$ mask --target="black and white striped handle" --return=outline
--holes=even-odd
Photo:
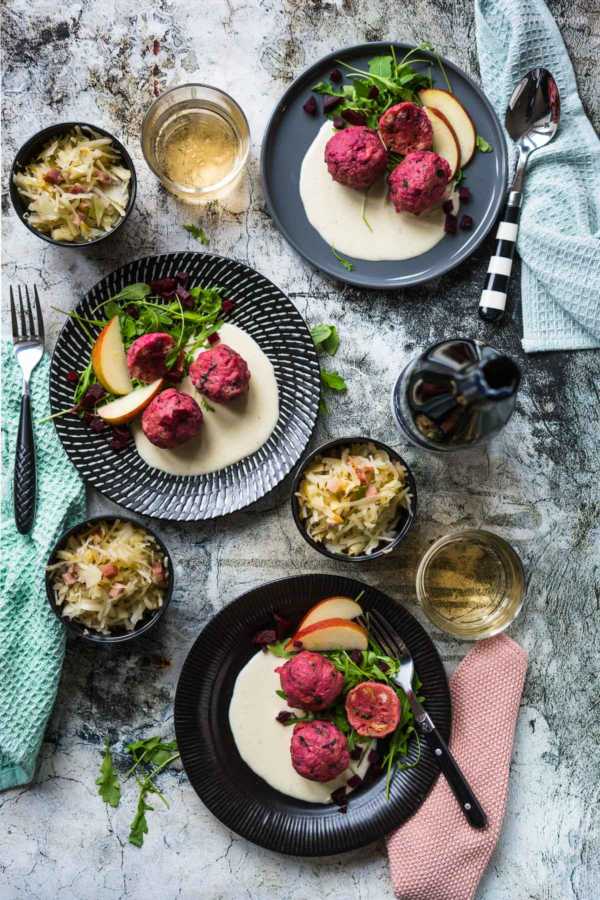
[[[495,254],[491,257],[486,278],[479,305],[479,316],[487,322],[498,322],[504,314],[518,231],[518,226],[522,197],[522,192],[512,190],[509,194],[508,200],[496,236]]]

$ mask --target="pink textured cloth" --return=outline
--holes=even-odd
[[[444,777],[440,776],[424,803],[410,820],[388,837],[388,855],[394,890],[399,900],[472,900],[499,837],[505,809],[514,733],[527,665],[527,654],[509,637],[502,635],[477,643],[460,664],[450,681],[453,717],[450,747],[488,817],[488,828],[480,830],[470,827]]]

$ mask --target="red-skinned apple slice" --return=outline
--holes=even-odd
[[[466,166],[472,158],[476,148],[476,130],[470,115],[454,94],[446,90],[437,88],[426,88],[419,91],[419,98],[425,107],[434,108],[444,116],[454,131],[459,144],[461,163],[462,167]]]
[[[340,650],[366,650],[368,645],[368,637],[366,629],[354,622],[344,618],[333,618],[319,621],[296,633],[286,646],[286,650],[290,651],[295,649],[294,644],[300,641],[304,650],[317,651]]]
[[[135,389],[128,394],[97,408],[97,414],[111,425],[117,425],[126,423],[134,419],[151,401],[162,390],[164,379],[158,379],[148,385]]]
[[[358,603],[349,597],[339,596],[335,596],[324,599],[312,607],[301,620],[296,631],[300,631],[317,622],[334,618],[338,618],[350,620],[362,615],[362,610]]]
[[[100,333],[92,349],[91,360],[94,372],[98,380],[106,390],[113,394],[126,395],[132,391],[132,386],[128,370],[126,356],[123,344],[118,316],[114,316]]]
[[[459,144],[454,130],[444,115],[439,110],[425,107],[425,112],[429,119],[433,130],[433,140],[432,147],[433,151],[443,158],[449,163],[451,170],[451,178],[453,178],[460,167],[461,158]]]

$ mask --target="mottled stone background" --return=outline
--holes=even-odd
[[[338,363],[350,386],[347,396],[331,400],[331,413],[319,426],[318,438],[363,429],[405,451],[419,483],[419,522],[399,556],[360,571],[365,580],[382,587],[422,619],[414,598],[415,563],[433,539],[455,527],[486,526],[507,537],[520,551],[528,571],[528,603],[512,633],[530,652],[530,667],[519,719],[504,834],[477,896],[483,900],[593,900],[600,896],[600,694],[598,688],[600,592],[599,585],[599,354],[582,352],[524,357],[520,349],[518,319],[494,331],[479,322],[474,311],[490,251],[490,242],[455,272],[425,287],[388,294],[359,292],[321,277],[290,250],[265,211],[258,174],[259,145],[269,112],[291,79],[310,63],[338,47],[369,39],[427,40],[477,78],[473,14],[471,0],[416,1],[212,0],[201,2],[130,0],[8,0],[4,7],[3,187],[4,235],[4,303],[9,282],[37,282],[43,295],[51,347],[62,321],[49,305],[71,307],[96,281],[123,262],[149,253],[199,248],[181,227],[194,216],[160,188],[142,160],[139,142],[141,117],[156,92],[177,81],[208,81],[229,90],[247,111],[252,132],[249,209],[239,214],[214,212],[201,218],[213,250],[248,262],[285,289],[309,322],[336,321],[343,337]],[[177,564],[177,591],[163,627],[145,641],[113,654],[69,644],[59,697],[45,740],[35,784],[0,796],[0,898],[108,900],[119,897],[278,900],[375,900],[392,897],[383,843],[342,857],[316,860],[288,859],[260,849],[224,829],[204,808],[180,771],[161,779],[173,806],[150,814],[150,832],[141,851],[126,843],[133,802],[131,793],[118,811],[103,808],[94,786],[104,735],[119,743],[158,731],[172,736],[172,698],[183,658],[202,626],[213,613],[250,586],[284,575],[337,569],[305,545],[293,526],[284,487],[257,508],[205,526],[160,528]],[[137,165],[139,188],[135,211],[117,239],[83,251],[53,248],[35,238],[16,220],[8,201],[6,171],[17,148],[31,133],[52,122],[77,118],[109,128],[126,143]],[[390,419],[387,396],[397,371],[416,349],[445,336],[465,334],[485,338],[521,360],[525,376],[516,414],[501,437],[485,449],[450,460],[433,458],[406,447]],[[598,7],[587,0],[554,0],[550,3],[573,59],[584,104],[596,127],[600,122],[597,73],[600,29]],[[468,647],[430,629],[450,671]],[[91,495],[91,509],[109,509],[111,505]]]

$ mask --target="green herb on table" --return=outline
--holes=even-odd
[[[98,788],[98,793],[106,803],[114,808],[118,807],[120,801],[121,793],[118,777],[114,769],[108,738],[106,738],[104,748],[104,753],[100,769],[100,773],[96,781]]]
[[[331,356],[335,356],[339,347],[340,341],[339,334],[335,325],[324,324],[322,323],[312,327],[310,331],[313,342],[316,348],[320,352],[324,352]]]
[[[477,135],[476,140],[476,146],[478,150],[485,153],[492,152],[493,148],[491,144],[480,135]]]
[[[184,224],[183,226],[186,231],[192,235],[199,242],[204,245],[208,245],[209,243],[208,237],[205,232],[203,228],[194,224]]]
[[[352,262],[348,260],[340,254],[338,252],[334,247],[331,247],[331,250],[334,256],[347,271],[352,271],[354,267]]]
[[[321,381],[324,386],[332,390],[343,392],[347,391],[347,385],[343,377],[339,373],[323,369],[321,369]]]
[[[155,809],[146,802],[149,794],[156,794],[168,809],[169,803],[155,783],[157,776],[179,757],[176,741],[164,741],[158,735],[147,739],[143,739],[130,743],[126,748],[132,763],[125,775],[125,782],[137,771],[135,779],[139,789],[138,801],[135,814],[130,826],[129,842],[138,847],[143,846],[144,836],[148,831],[146,812]],[[98,792],[104,801],[114,807],[118,807],[121,796],[121,790],[117,774],[114,769],[107,738],[99,776],[95,783],[99,786]]]

